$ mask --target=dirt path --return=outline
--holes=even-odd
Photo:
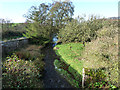
[[[45,89],[46,88],[72,88],[72,86],[63,78],[55,71],[54,64],[53,63],[56,55],[54,51],[51,47],[47,47],[43,49],[44,53],[45,55],[46,53],[45,59],[44,57],[46,65],[45,66],[45,71],[43,79]]]

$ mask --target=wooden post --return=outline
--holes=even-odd
[[[85,72],[84,67],[83,70],[82,77],[83,75],[82,80],[82,88],[84,88],[84,84]]]

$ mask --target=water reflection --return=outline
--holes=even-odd
[[[51,46],[55,47],[57,44],[58,39],[56,35],[53,39],[53,43],[55,43]]]

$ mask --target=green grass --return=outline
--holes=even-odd
[[[64,66],[61,61],[60,61],[56,59],[54,62],[55,68],[58,73],[64,78],[66,78],[67,81],[74,87],[79,88],[80,86],[79,87],[80,83],[79,81],[74,79],[71,74],[67,73],[69,72],[65,70],[60,67],[64,67]]]
[[[80,57],[82,52],[84,48],[83,49],[83,44],[79,43],[70,43],[68,44],[57,45],[55,46],[60,48],[55,51],[61,56],[61,57],[64,61],[65,62],[78,72],[80,74],[82,74],[83,62],[83,61],[78,58]]]
[[[103,59],[100,53],[104,53],[100,51],[97,51],[99,47],[100,48],[103,50],[100,46],[102,45],[100,43],[94,45],[94,42],[90,42],[92,43],[91,44],[87,44],[85,48],[84,49],[83,44],[79,43],[72,43],[57,45],[54,47],[55,51],[58,56],[60,56],[60,59],[54,61],[54,63],[56,71],[57,71],[64,77],[65,77],[68,82],[73,86],[77,88],[81,88],[82,74],[82,70],[84,66],[85,70],[89,69],[87,70],[91,72],[84,71],[86,72],[85,75],[91,74],[89,75],[93,78],[91,80],[85,81],[85,85],[87,85],[84,87],[88,87],[92,80],[95,84],[96,81],[101,82],[99,81],[103,80],[103,82],[110,82],[107,80],[109,80],[107,69],[103,69],[109,66],[107,62],[109,62],[110,61],[105,61],[103,60],[108,60],[104,57]],[[114,83],[112,83],[110,84],[106,84],[105,88],[106,87],[112,88],[109,86],[113,84]],[[115,73],[113,73],[117,76],[116,77],[119,75],[115,74],[116,72],[117,71],[113,70]],[[113,78],[114,81],[117,81],[116,78]],[[62,62],[65,62],[66,64],[65,66]],[[67,65],[68,67],[66,70]],[[95,42],[96,43],[97,43],[97,41]],[[100,71],[102,70],[103,72]],[[112,77],[114,77],[113,75]],[[107,63],[104,63],[105,62]]]
[[[55,51],[58,56],[62,56],[60,58],[60,60],[55,60],[54,63],[56,71],[62,75],[62,77],[65,77],[68,82],[74,87],[77,88],[81,88],[82,74],[83,65],[83,61],[79,59],[81,58],[78,57],[80,57],[83,50],[84,50],[83,45],[84,44],[78,43],[70,43],[68,44],[56,45],[54,49],[57,47],[60,49],[55,50]]]

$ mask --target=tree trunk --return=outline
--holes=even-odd
[[[83,42],[84,48],[85,46],[85,42]]]

